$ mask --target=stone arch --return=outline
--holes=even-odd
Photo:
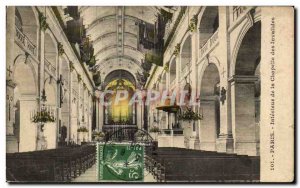
[[[201,71],[200,88],[200,111],[204,117],[200,122],[200,134],[199,132],[200,140],[200,149],[204,150],[215,151],[216,149],[216,140],[220,132],[220,104],[219,100],[220,82],[220,76],[218,66],[214,63],[208,63],[204,65]]]
[[[172,82],[176,82],[177,67],[176,62],[176,57],[172,57],[170,61],[169,69],[169,73],[170,75],[169,77],[170,83],[169,82],[170,85],[175,83]]]
[[[37,101],[38,95],[38,89],[37,85],[35,69],[28,56],[24,55],[18,55],[14,62],[12,79],[13,77],[14,88],[9,85],[7,87],[7,93],[13,96],[13,105],[10,105],[10,108],[15,107],[12,111],[13,127],[12,125],[13,130],[8,129],[7,131],[11,132],[16,140],[16,144],[11,143],[7,145],[7,150],[16,152],[31,151],[36,150],[36,125],[30,120],[31,112],[37,109],[38,105]],[[11,109],[8,111],[11,112]],[[34,131],[27,131],[32,130]]]
[[[180,68],[181,66],[180,71],[183,72],[184,72],[188,66],[189,67],[191,65],[192,55],[192,41],[190,33],[189,33],[185,36],[185,40],[182,41],[184,41],[183,44],[180,49],[180,59],[181,63]]]
[[[219,20],[218,7],[216,6],[209,6],[204,8],[201,18],[199,21],[199,48],[202,48],[203,46],[207,41],[217,30],[219,26]]]
[[[68,58],[65,57],[65,55],[61,57],[61,68],[62,76],[63,80],[67,81],[68,85],[70,81],[70,67]]]
[[[106,63],[97,70],[101,70],[102,74],[101,77],[103,76],[104,78],[111,72],[115,70],[124,70],[131,73],[134,77],[136,81],[137,79],[135,73],[138,72],[142,72],[143,69],[139,66],[138,67],[135,63],[131,63],[131,70],[129,67],[125,66],[122,67],[118,65],[116,61],[111,62],[107,63]],[[112,68],[109,67],[110,63],[113,64]]]
[[[30,59],[30,55],[26,55],[20,54],[15,59],[13,65],[13,70],[12,75],[14,82],[18,85],[20,92],[24,95],[37,95],[38,91],[37,82],[37,74],[34,66]]]
[[[245,36],[248,31],[255,23],[260,22],[260,16],[257,16],[254,20],[250,13],[249,14],[249,15],[246,23],[243,25],[241,30],[240,31],[236,41],[234,45],[231,57],[232,60],[231,65],[230,76],[233,76],[235,73],[236,64],[237,56],[243,40]]]
[[[56,69],[57,60],[58,54],[57,43],[53,35],[50,31],[46,30],[45,35],[45,44],[44,42],[45,48],[45,64],[47,65],[49,63]]]
[[[167,89],[167,76],[166,72],[163,72],[161,76],[161,82],[160,80],[161,84],[161,90],[163,91]]]
[[[29,38],[30,41],[36,46],[38,45],[38,41],[39,25],[38,14],[35,8],[34,7],[26,6],[16,6],[15,11],[15,19],[16,27]]]
[[[255,155],[259,155],[259,135],[260,113],[260,67],[261,45],[261,22],[258,21],[254,23],[252,27],[249,28],[243,36],[244,36],[240,42],[240,46],[237,52],[234,64],[235,67],[232,67],[233,75],[231,80],[232,84],[232,92],[234,92],[234,98],[233,116],[233,126],[232,126],[234,141],[234,149],[236,153],[240,154]]]
[[[106,83],[106,84],[111,81],[118,78],[119,76],[120,78],[120,73],[122,77],[127,79],[130,81],[136,86],[137,82],[135,77],[130,71],[119,69],[115,70],[114,70],[110,72],[106,75],[104,79],[104,83]],[[124,77],[123,76],[124,74]]]
[[[133,125],[133,126],[137,125],[142,122],[137,121],[137,116],[141,117],[137,111],[139,108],[136,103],[131,103],[131,100],[135,93],[136,87],[136,81],[133,75],[129,72],[125,70],[116,70],[112,71],[105,77],[104,82],[103,89],[104,87],[106,91],[109,90],[113,93],[105,95],[104,100],[111,105],[104,106],[103,115],[103,122],[105,126],[106,131],[111,131],[111,125]],[[121,93],[118,92],[126,92],[126,99],[121,100],[117,102],[117,95]]]
[[[201,83],[202,77],[206,68],[209,64],[214,64],[218,70],[219,74],[221,72],[220,63],[217,57],[213,56],[209,56],[209,57],[202,61],[204,62],[199,65],[203,64],[202,65],[200,68],[199,75],[198,73],[198,78],[200,82],[201,85]],[[221,77],[220,74],[219,76]]]

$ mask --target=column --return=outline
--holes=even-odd
[[[38,106],[36,100],[36,95],[32,96],[20,97],[19,103],[20,101],[19,110],[19,119],[20,131],[18,151],[20,152],[33,151],[37,149],[37,136],[38,132],[36,123],[31,122],[30,115],[31,112],[38,109],[37,108]]]
[[[216,97],[218,97],[214,95],[212,96],[202,96],[201,99],[201,106],[203,118],[201,121],[200,128],[199,126],[200,132],[200,148],[201,150],[212,151],[216,151],[217,130],[218,123],[216,109],[216,101],[217,103]]]
[[[69,99],[69,124],[67,125],[68,127],[68,141],[69,143],[72,139],[72,133],[73,125],[72,118],[73,108],[72,110],[73,101],[72,101],[74,97],[73,94],[73,89],[72,91],[73,86],[73,82],[72,73],[73,69],[71,67],[70,69],[68,77],[69,75],[69,97],[68,95]],[[70,61],[69,63],[71,63]]]
[[[100,103],[98,98],[97,100],[96,98],[96,102],[97,120],[98,120],[97,123],[98,129],[99,131],[103,131],[104,119],[105,118],[104,115],[104,108],[103,104]]]
[[[142,120],[143,116],[142,114],[143,112],[142,107],[143,109],[142,101],[140,104],[139,101],[136,105],[136,117],[137,117],[136,121],[137,119],[136,124],[138,129],[142,129],[142,124],[143,118]],[[141,92],[143,91],[137,90],[135,91],[137,92]]]
[[[228,7],[219,7],[219,28],[218,35],[219,45],[218,47],[220,56],[218,56],[220,64],[219,72],[220,76],[220,92],[223,97],[222,101],[220,101],[220,134],[219,134],[216,142],[217,146],[217,152],[223,152],[232,153],[233,151],[232,125],[231,120],[231,100],[230,102],[231,94],[231,90],[230,86],[228,82],[229,68],[228,58],[229,42],[229,37],[227,29],[229,24],[228,21],[229,14],[228,11]],[[223,87],[223,94],[221,91]]]
[[[13,6],[7,6],[6,11],[7,16],[6,19],[7,19],[6,26],[7,24],[6,31],[6,69],[6,88],[7,92],[6,109],[6,135],[13,135],[14,133],[14,128],[13,124],[14,120],[13,106],[14,94],[14,89],[16,85],[13,81],[12,74],[12,70],[14,58],[14,47],[15,42],[14,44],[15,24],[15,7]]]
[[[100,100],[99,99],[101,95],[99,90],[96,90],[94,94],[95,96],[94,95],[94,100],[96,111],[95,115],[96,117],[96,130],[101,131],[102,131],[103,121],[103,111],[102,107],[104,107],[100,104]]]
[[[82,114],[81,108],[82,108],[81,104],[82,106],[81,95],[82,95],[81,88],[80,83],[81,85],[81,79],[78,74],[77,72],[78,86],[78,94],[77,105],[78,103],[77,108],[77,128],[75,129],[81,128],[80,127],[82,126],[81,120]],[[77,133],[77,144],[80,144],[81,143],[80,138],[81,140],[80,134],[82,133],[77,132],[77,130],[76,131]]]
[[[257,155],[256,127],[255,118],[255,82],[259,79],[254,76],[238,76],[236,75],[230,79],[231,83],[231,89],[232,93],[231,97],[232,103],[232,129],[234,141],[234,152],[238,154],[245,155]]]
[[[6,116],[6,135],[12,135],[16,134],[14,132],[15,113],[14,115],[14,90],[16,86],[16,82],[15,84],[12,80],[7,80],[9,81],[6,81]]]
[[[88,90],[88,121],[89,131],[90,129],[89,134],[89,141],[92,141],[92,131],[93,133],[92,126],[92,119],[93,115],[92,117],[93,110],[92,103],[93,105],[91,94]]]
[[[6,27],[6,67],[8,68],[7,77],[8,75],[7,79],[11,79],[11,73],[13,72],[10,72],[9,68],[12,68],[13,64],[14,56],[14,47],[15,43],[14,42],[15,32],[16,34],[15,27],[15,7],[13,6],[7,6],[6,9],[6,20],[7,18]]]
[[[192,58],[191,65],[191,71],[190,76],[192,91],[191,96],[192,104],[195,104],[197,96],[197,90],[198,90],[197,86],[201,84],[198,83],[197,74],[197,67],[196,62],[197,64],[198,53],[197,53],[199,49],[198,46],[198,40],[197,35],[198,37],[198,29],[193,30],[195,31],[190,31],[191,33],[191,60]],[[200,149],[199,129],[200,123],[199,121],[192,121],[191,126],[192,133],[192,137],[190,143],[191,148],[196,149]],[[194,112],[198,112],[198,106],[193,105],[192,107],[194,111]],[[195,125],[195,130],[193,129],[194,127]],[[190,22],[191,22],[191,18],[192,19],[191,17]],[[190,16],[192,17],[193,15]]]
[[[59,143],[61,140],[62,120],[61,97],[61,81],[62,81],[60,77],[61,70],[60,69],[60,65],[62,61],[62,60],[59,53],[57,55],[56,72],[56,76],[57,80],[56,85],[56,120],[56,147],[58,147]],[[59,49],[58,50],[59,52]]]

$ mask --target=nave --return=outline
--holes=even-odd
[[[261,47],[262,20],[260,7],[252,6],[213,7],[199,6],[188,7],[184,6],[117,7],[75,6],[17,6],[7,8],[7,45],[11,50],[7,50],[6,99],[6,129],[7,179],[11,181],[52,181],[72,182],[89,181],[95,178],[91,174],[96,173],[96,143],[110,141],[129,143],[134,140],[137,129],[150,136],[156,150],[148,151],[145,159],[146,171],[151,174],[149,180],[158,182],[175,181],[259,181],[261,105],[268,96],[261,93],[261,74],[260,65],[267,62],[260,59],[264,51]]]
[[[255,182],[259,182],[260,172],[260,166],[259,157],[254,157],[213,152],[209,151],[193,150],[181,148],[159,148],[151,146],[146,149],[144,176],[143,182],[208,182],[244,182],[248,181]],[[97,166],[101,161],[96,162],[96,153],[94,145],[86,145],[80,147],[51,150],[30,152],[11,154],[7,154],[7,181],[30,182],[47,182],[51,183],[60,182],[70,182],[74,183],[91,182],[102,182],[98,179],[97,172]],[[120,178],[120,182],[125,181]]]

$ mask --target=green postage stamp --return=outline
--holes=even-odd
[[[97,173],[99,181],[138,181],[142,182],[144,179],[144,146],[142,145],[130,143],[124,144],[125,143],[120,144],[116,143],[106,143],[104,144],[98,143],[97,148],[97,158],[98,164],[97,162],[98,168]]]

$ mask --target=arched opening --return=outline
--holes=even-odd
[[[160,90],[162,91],[166,90],[167,86],[166,83],[167,85],[166,80],[166,73],[164,73],[161,77],[160,84],[161,82],[160,86]]]
[[[136,124],[134,113],[135,110],[134,105],[130,105],[130,100],[134,93],[135,89],[134,85],[129,81],[125,79],[116,79],[112,81],[107,85],[106,90],[110,90],[115,92],[107,98],[107,102],[111,102],[111,105],[106,107],[108,114],[107,112],[107,117],[105,117],[105,124],[112,125],[132,125]],[[121,91],[120,96],[124,94],[122,93],[128,92],[128,96],[124,100],[120,100],[119,102],[115,101],[117,100],[117,93]]]
[[[105,83],[104,87],[106,91],[109,90],[113,92],[113,94],[107,94],[105,97],[106,102],[111,103],[111,105],[104,106],[104,125],[136,125],[137,122],[136,117],[136,105],[130,103],[130,100],[133,95],[136,88],[136,84],[135,79],[132,74],[125,70],[115,70],[108,74],[103,82]],[[119,93],[119,97],[124,97],[127,91],[127,95],[126,99],[116,102],[117,93]]]
[[[191,36],[188,36],[184,43],[182,47],[181,56],[181,72],[185,72],[188,66],[189,67],[191,64],[191,59],[192,55],[191,42]]]
[[[233,126],[234,146],[235,152],[242,154],[255,155],[259,155],[259,134],[260,112],[260,70],[261,40],[261,23],[257,22],[249,29],[243,39],[239,50],[237,55],[235,67],[234,85],[235,99],[234,97],[235,103],[234,111],[235,113],[233,119],[234,121]]]
[[[169,70],[170,78],[170,86],[173,86],[175,84],[176,80],[176,62],[175,58],[171,61]]]
[[[70,92],[72,92],[72,97],[70,102],[71,108],[71,117],[70,134],[70,139],[69,137],[70,143],[77,143],[77,130],[79,127],[79,118],[80,120],[79,113],[79,85],[77,75],[75,71],[73,71],[71,73],[72,75],[72,79],[70,80],[72,83],[72,88]]]
[[[200,32],[199,37],[199,46],[201,49],[208,40],[217,30],[219,26],[219,22],[218,7],[214,6],[210,6],[212,7],[206,7],[203,14],[200,22],[199,31]]]
[[[37,109],[37,100],[35,76],[33,71],[29,64],[25,62],[25,58],[19,57],[15,64],[13,78],[15,85],[12,87],[8,85],[7,93],[13,92],[11,94],[13,97],[12,103],[8,104],[9,106],[9,113],[10,113],[8,121],[12,121],[12,126],[7,129],[7,134],[10,138],[7,139],[7,152],[17,152],[32,151],[36,149],[36,124],[33,123],[30,118],[31,112]],[[33,131],[27,131],[31,129]]]
[[[200,98],[200,107],[203,118],[200,122],[200,149],[205,150],[216,151],[216,140],[220,132],[220,108],[219,93],[220,89],[219,87],[220,79],[218,70],[215,64],[211,63],[206,67],[201,81]]]
[[[17,6],[15,10],[15,21],[16,29],[20,32],[24,34],[34,46],[35,49],[37,45],[37,38],[38,28],[37,19],[33,11],[33,9],[32,7],[24,6]]]
[[[56,43],[54,41],[51,37],[49,33],[45,33],[45,67],[53,74],[55,74],[56,69],[57,55]]]
[[[70,112],[70,104],[69,97],[70,93],[69,88],[69,81],[70,73],[68,61],[66,61],[63,57],[61,64],[61,69],[63,74],[61,74],[62,86],[61,84],[60,91],[60,98],[62,99],[61,108],[61,123],[59,129],[59,145],[65,145],[67,141],[69,141],[70,122],[69,118]]]

